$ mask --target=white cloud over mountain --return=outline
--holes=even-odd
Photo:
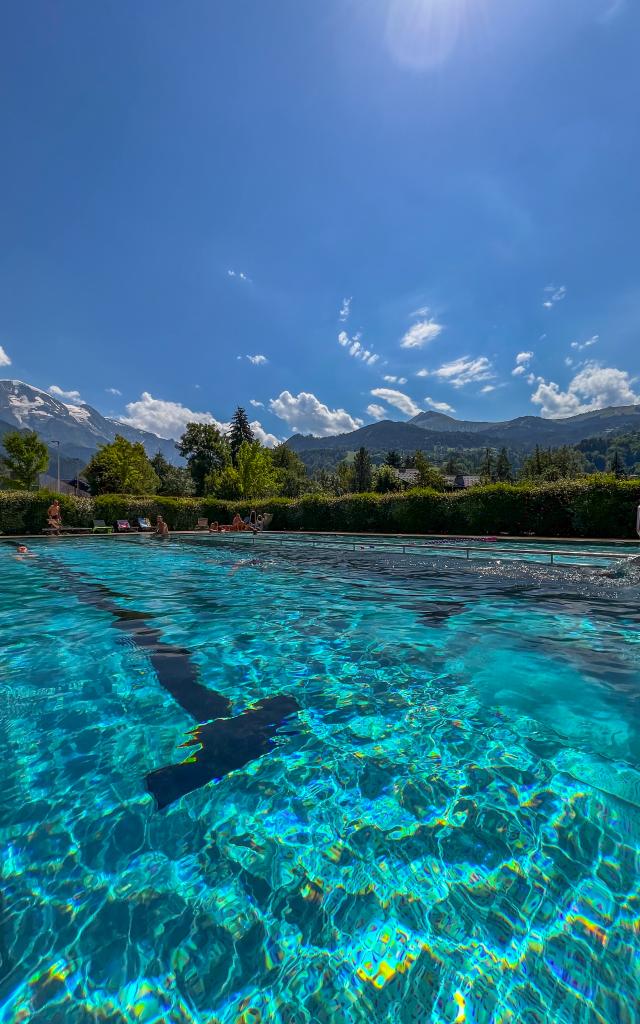
[[[490,361],[485,357],[461,357],[448,363],[444,364],[438,369],[433,371],[433,375],[441,380],[449,383],[458,389],[470,383],[475,383],[494,379],[495,375]]]
[[[56,385],[50,385],[47,390],[50,394],[64,402],[69,401],[82,403],[80,392],[76,390],[64,390]]]
[[[368,415],[372,418],[376,420],[384,419],[387,415],[387,410],[381,405],[374,403],[372,403],[367,406],[366,411]]]
[[[436,411],[448,414],[452,414],[456,411],[452,406],[445,402],[436,401],[430,397],[426,397],[425,402],[430,408]]]
[[[149,392],[143,392],[139,400],[127,404],[126,409],[128,415],[121,418],[122,422],[136,428],[154,433],[165,438],[177,438],[185,431],[187,423],[191,422],[212,424],[225,433],[229,428],[229,423],[219,421],[209,412],[201,412],[195,411],[179,403],[154,398]],[[258,439],[268,447],[279,443],[279,439],[274,435],[264,430],[260,422],[256,420],[251,422],[251,427]]]
[[[377,388],[371,390],[371,395],[385,401],[407,415],[412,417],[419,414],[422,410],[409,396],[397,390],[388,388]]]
[[[571,380],[566,390],[562,391],[557,383],[537,378],[538,387],[531,397],[531,401],[540,407],[541,415],[546,418],[556,418],[574,415],[611,406],[629,405],[640,403],[640,396],[631,388],[635,381],[627,372],[615,368],[602,366],[595,362],[588,362]]]
[[[269,405],[270,411],[287,423],[291,430],[296,433],[311,434],[318,436],[325,436],[352,431],[363,425],[363,420],[352,416],[344,409],[331,409],[312,393],[302,392],[295,396],[286,389],[276,398],[270,400]]]
[[[0,344],[0,366],[7,366],[11,365],[12,360],[11,359],[4,348]]]

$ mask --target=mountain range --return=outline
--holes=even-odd
[[[560,419],[546,419],[535,416],[524,416],[505,421],[464,421],[434,411],[422,412],[406,422],[386,420],[367,425],[352,432],[326,437],[296,434],[286,442],[308,465],[329,465],[362,446],[368,449],[374,458],[392,449],[407,453],[420,449],[428,454],[438,449],[459,450],[502,447],[525,454],[537,446],[555,447],[567,444],[572,445],[591,437],[611,437],[629,431],[640,430],[640,405],[607,408]]]
[[[112,442],[118,433],[133,442],[142,442],[149,457],[160,451],[171,463],[180,464],[181,460],[175,448],[175,441],[130,426],[116,419],[107,418],[87,404],[66,404],[48,393],[21,381],[0,379],[0,437],[12,430],[35,430],[51,452],[50,472],[55,473],[59,446],[62,479],[72,478],[87,464],[99,445]]]
[[[630,431],[640,431],[640,405],[607,408],[560,419],[545,419],[535,416],[524,416],[504,421],[465,421],[435,411],[422,412],[408,421],[383,420],[347,433],[325,437],[295,434],[286,443],[311,467],[334,464],[361,446],[367,448],[374,458],[381,457],[391,449],[406,453],[422,450],[426,453],[505,447],[511,452],[527,453],[537,445],[548,447],[577,443],[592,437],[611,437]],[[89,460],[100,444],[112,442],[118,433],[133,442],[141,442],[150,457],[160,451],[174,465],[182,464],[174,441],[131,426],[117,419],[106,417],[89,405],[63,402],[47,392],[17,380],[0,380],[0,437],[11,430],[35,430],[49,448],[52,457],[50,472],[56,465],[59,444],[62,477],[67,479],[74,476]]]

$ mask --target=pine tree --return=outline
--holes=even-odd
[[[371,459],[367,450],[362,446],[355,455],[353,466],[355,493],[371,492],[373,476]]]
[[[496,463],[495,476],[497,481],[504,482],[511,482],[512,478],[512,474],[511,465],[507,453],[506,448],[502,447]]]
[[[493,455],[490,448],[486,448],[484,457],[480,467],[480,475],[483,483],[489,483],[493,482],[494,476],[493,459]]]
[[[230,428],[228,432],[227,437],[231,452],[232,460],[235,466],[238,453],[243,442],[250,444],[256,439],[250,425],[244,408],[238,406],[232,418]]]
[[[618,449],[615,449],[611,464],[610,471],[618,478],[626,477],[626,471],[625,466]]]
[[[391,467],[399,469],[402,467],[402,458],[396,450],[389,450],[386,455],[384,460],[384,464]]]

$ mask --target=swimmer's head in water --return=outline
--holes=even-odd
[[[18,553],[23,554],[28,553],[28,549],[26,545],[18,545],[17,548]]]

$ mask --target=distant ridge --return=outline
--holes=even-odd
[[[405,422],[386,420],[368,425],[351,432],[327,437],[295,434],[286,443],[304,459],[305,453],[336,452],[349,452],[363,446],[376,455],[392,449],[406,452],[431,449],[435,446],[456,449],[489,447],[516,450],[526,453],[534,449],[536,445],[556,447],[565,444],[574,444],[595,436],[611,436],[631,430],[640,430],[640,405],[607,408],[560,419],[546,419],[536,416],[524,416],[505,421],[463,421],[434,411],[423,412]]]

